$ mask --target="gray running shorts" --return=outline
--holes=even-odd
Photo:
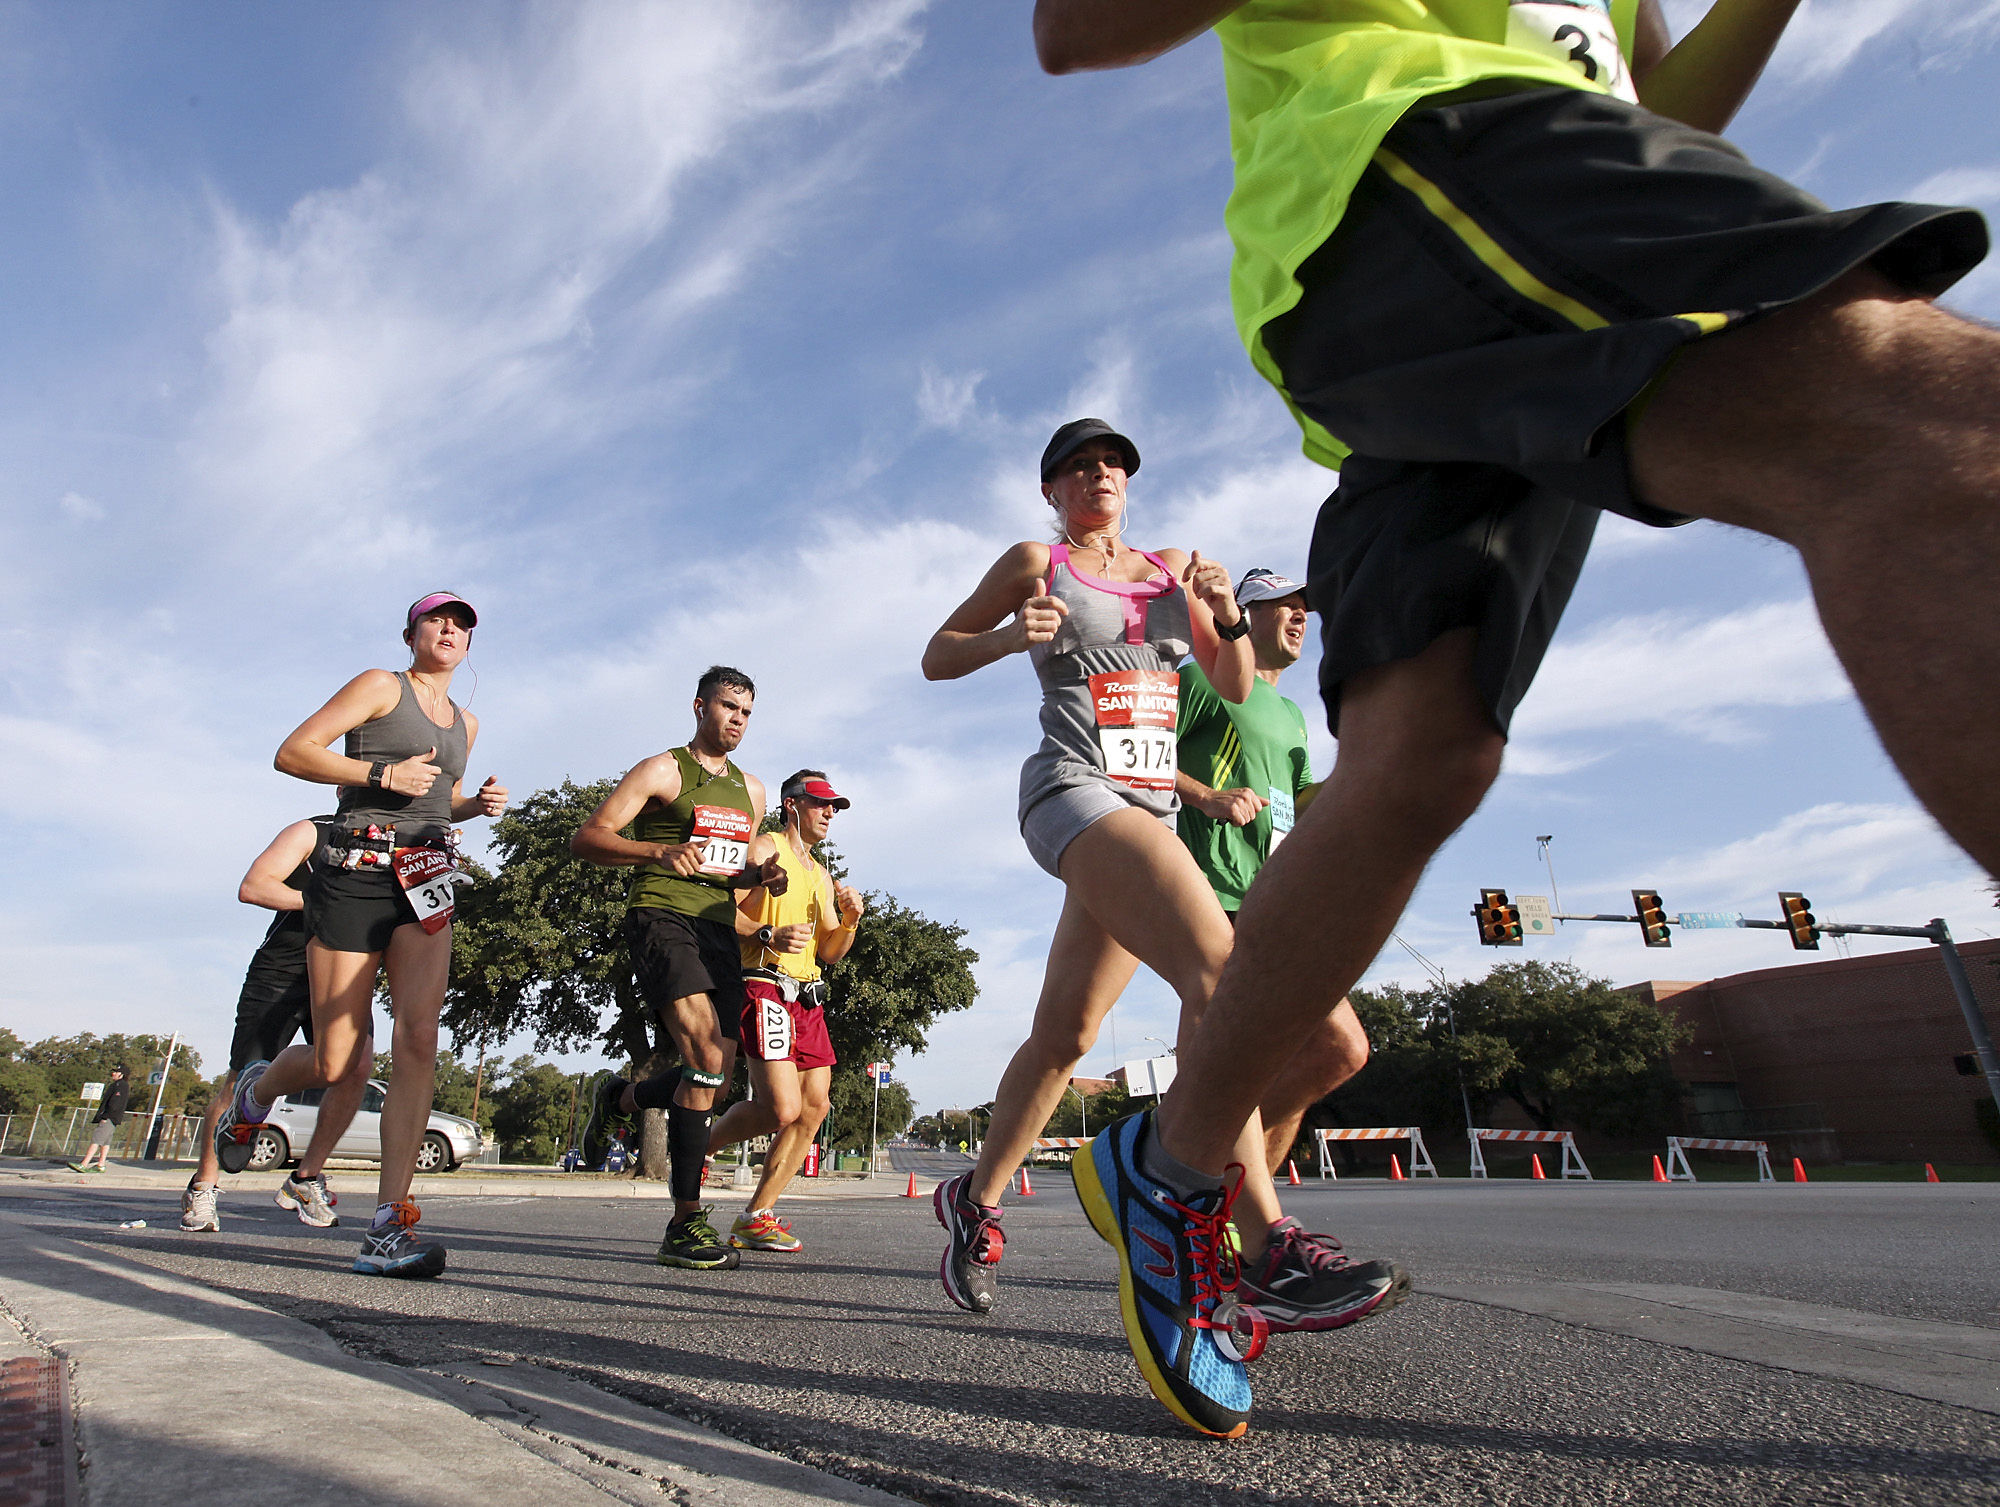
[[[1050,876],[1061,878],[1059,863],[1064,849],[1089,826],[1118,810],[1143,809],[1127,799],[1108,781],[1096,780],[1062,786],[1035,802],[1021,818],[1022,837],[1035,860]],[[1160,818],[1172,832],[1176,827],[1172,816]]]

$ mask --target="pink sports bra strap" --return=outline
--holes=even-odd
[[[1100,590],[1121,598],[1125,642],[1130,646],[1146,643],[1145,624],[1148,603],[1180,588],[1172,571],[1158,555],[1148,551],[1137,551],[1155,567],[1159,577],[1136,583],[1112,582],[1081,576],[1070,562],[1070,549],[1066,541],[1053,544],[1050,551],[1051,589],[1053,591],[1053,572],[1058,565],[1069,569],[1071,576],[1088,589]]]

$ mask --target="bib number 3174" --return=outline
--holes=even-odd
[[[1088,677],[1105,773],[1117,783],[1152,791],[1172,791],[1176,769],[1176,728],[1178,704],[1178,672],[1137,670],[1102,673]]]
[[[455,870],[451,857],[442,851],[428,848],[397,848],[392,855],[392,870],[398,883],[405,892],[418,921],[426,933],[435,934],[451,922],[455,903]]]
[[[1513,0],[1509,8],[1507,44],[1566,62],[1599,88],[1629,103],[1637,103],[1636,89],[1622,54],[1607,0]]]
[[[698,872],[707,875],[735,875],[746,867],[749,847],[754,835],[754,825],[750,814],[733,808],[702,805],[696,805],[692,812],[691,839],[703,842],[703,858]]]

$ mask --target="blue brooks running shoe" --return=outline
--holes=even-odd
[[[1118,1253],[1121,1314],[1130,1349],[1152,1393],[1173,1415],[1204,1434],[1231,1439],[1246,1432],[1251,1396],[1244,1366],[1263,1349],[1265,1326],[1260,1314],[1236,1303],[1236,1265],[1227,1248],[1226,1226],[1242,1175],[1239,1168],[1236,1187],[1217,1187],[1184,1203],[1141,1170],[1137,1151],[1151,1125],[1152,1110],[1123,1117],[1090,1141],[1073,1164],[1075,1185],[1094,1230]],[[1235,1330],[1248,1328],[1249,1343],[1238,1346]]]

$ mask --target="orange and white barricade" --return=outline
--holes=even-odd
[[[1723,1151],[1754,1152],[1758,1162],[1758,1179],[1760,1183],[1775,1182],[1766,1142],[1757,1140],[1704,1138],[1669,1136],[1667,1140],[1668,1151],[1666,1169],[1669,1181],[1698,1181],[1685,1155],[1687,1149]]]
[[[1318,1149],[1319,1175],[1322,1180],[1336,1180],[1329,1145],[1334,1142],[1407,1139],[1410,1144],[1410,1175],[1427,1174],[1436,1179],[1439,1174],[1429,1155],[1419,1127],[1408,1127],[1316,1129],[1314,1133]]]
[[[1488,1175],[1481,1149],[1482,1142],[1521,1142],[1559,1144],[1562,1149],[1561,1177],[1595,1180],[1577,1150],[1572,1131],[1507,1130],[1475,1127],[1470,1130],[1470,1177],[1484,1179]]]
[[[1043,1152],[1058,1152],[1073,1153],[1088,1144],[1088,1139],[1080,1137],[1043,1137],[1035,1141],[1029,1155],[1029,1161],[1036,1160]]]

